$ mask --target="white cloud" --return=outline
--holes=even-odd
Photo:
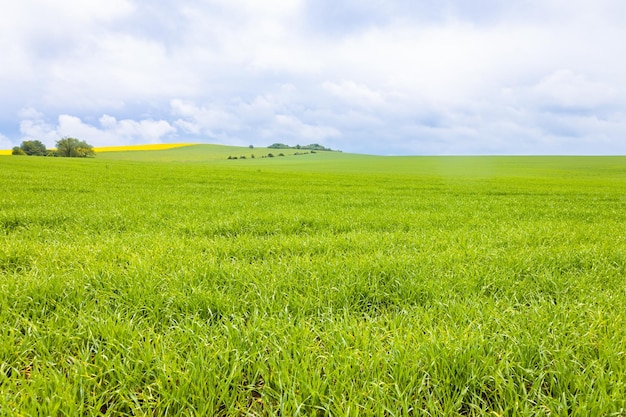
[[[134,0],[44,2],[29,0],[7,4],[0,18],[0,54],[9,65],[0,65],[0,132],[14,142],[26,134],[52,142],[64,134],[89,136],[100,142],[158,141],[186,135],[222,143],[245,144],[264,141],[325,142],[346,151],[395,153],[534,153],[584,151],[623,152],[621,115],[625,114],[626,29],[622,21],[626,4],[618,0],[516,0],[502,3],[491,0],[432,2],[331,0],[230,0],[141,2]],[[41,114],[19,111],[36,108]]]
[[[35,118],[27,118],[21,121],[20,128],[23,138],[40,140],[48,146],[53,146],[56,141],[63,137],[75,137],[86,141],[94,146],[108,146],[153,143],[160,143],[170,135],[176,133],[177,129],[164,120],[142,120],[138,121],[126,119],[120,120],[108,115],[103,115],[99,120],[99,126],[92,125],[84,122],[78,117],[64,114],[59,116],[56,125],[50,124],[41,119],[39,114],[32,110],[26,112]]]
[[[583,74],[575,73],[574,71],[561,69],[554,72],[542,79],[539,83],[532,87],[531,94],[535,96],[538,104],[545,106],[557,106],[565,108],[594,108],[599,106],[608,105],[615,101],[617,94],[615,87],[601,82],[591,80]]]
[[[195,135],[202,135],[222,143],[229,141],[238,144],[261,140],[272,142],[279,141],[303,142],[312,141],[322,141],[329,138],[335,138],[341,135],[340,131],[336,128],[313,121],[304,121],[294,115],[300,109],[290,101],[299,94],[290,85],[283,85],[273,92],[247,100],[237,100],[226,103],[215,103],[200,105],[194,102],[176,99],[171,102],[171,111],[178,119],[173,123],[184,132]],[[310,115],[313,120],[316,115]]]
[[[5,136],[2,134],[0,134],[0,148],[1,150],[10,149],[14,146],[10,140],[10,139]]]
[[[55,126],[46,123],[43,119],[35,118],[33,119],[25,119],[20,122],[20,131],[24,140],[40,140],[50,147],[55,141],[61,138]]]
[[[240,121],[236,116],[216,105],[204,107],[199,106],[192,102],[176,99],[171,101],[171,108],[174,115],[180,117],[173,123],[184,131],[196,135],[202,135],[222,141],[227,140],[229,136],[228,132],[235,132],[239,129]]]
[[[273,125],[262,133],[267,137],[287,137],[290,141],[299,140],[303,142],[319,142],[342,135],[338,129],[328,126],[308,124],[293,116],[279,114],[275,116]]]
[[[333,95],[343,100],[350,105],[368,107],[376,107],[384,104],[385,99],[381,93],[373,90],[364,85],[356,83],[352,81],[343,80],[338,83],[328,81],[323,83],[323,87]]]
[[[138,121],[125,119],[117,121],[113,116],[104,115],[99,120],[103,130],[107,132],[134,142],[149,143],[157,143],[167,136],[176,132],[176,128],[172,126],[169,122],[162,120],[142,120]],[[86,126],[82,122],[79,126]],[[59,126],[63,126],[61,122]]]
[[[0,85],[7,98],[14,99],[40,97],[43,90],[47,89],[51,83],[55,83],[55,78],[50,76],[55,67],[65,63],[68,70],[84,63],[80,56],[79,51],[94,50],[88,46],[91,37],[103,35],[107,30],[107,25],[116,20],[130,15],[134,8],[130,0],[114,0],[103,2],[96,0],[89,0],[78,2],[63,0],[52,2],[45,2],[34,0],[25,0],[18,2],[10,2],[3,6],[0,21],[0,51],[4,62],[11,65],[0,65]]]

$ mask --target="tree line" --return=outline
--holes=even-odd
[[[294,149],[311,150],[328,151],[332,151],[332,149],[323,146],[318,144],[302,145],[298,145],[292,146],[281,143],[275,143],[269,146],[268,147],[268,148],[275,149]]]
[[[56,141],[56,149],[47,149],[45,145],[39,140],[33,140],[23,141],[20,146],[17,146],[12,149],[12,155],[48,156],[61,157],[94,157],[95,153],[93,146],[84,141],[74,138],[66,137]]]

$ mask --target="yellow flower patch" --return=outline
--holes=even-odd
[[[146,144],[140,145],[118,146],[100,147],[94,148],[96,153],[107,152],[131,151],[160,150],[164,150],[187,146],[194,145],[193,143],[170,143],[166,144]]]

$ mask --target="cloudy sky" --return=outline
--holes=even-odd
[[[626,154],[626,2],[622,0],[165,0],[20,0],[3,4],[0,16],[0,149],[8,149],[26,139],[38,139],[52,147],[61,136],[77,137],[97,146],[185,141],[260,146],[278,142],[293,144],[317,143],[347,152],[386,154]]]

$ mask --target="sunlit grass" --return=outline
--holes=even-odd
[[[624,415],[626,400],[626,158],[383,158],[330,154],[186,164],[181,147],[178,162],[151,162],[146,154],[131,162],[112,159],[6,158],[2,160],[0,206],[0,410],[8,415],[378,415],[556,415],[561,416]]]

